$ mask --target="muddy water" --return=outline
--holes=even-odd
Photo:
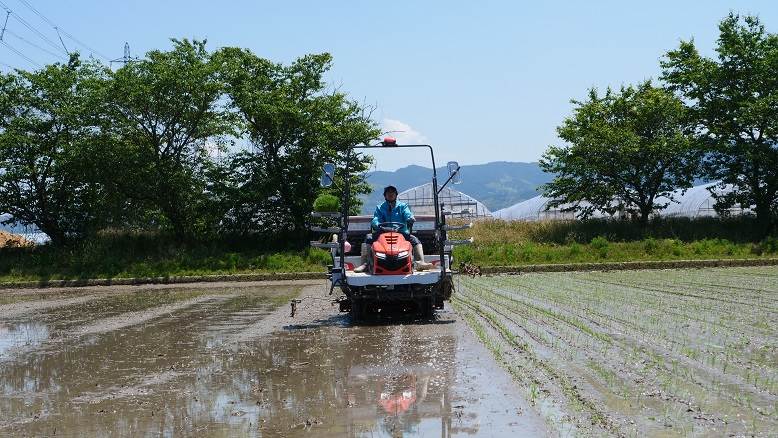
[[[59,436],[151,435],[228,436],[537,436],[547,434],[542,421],[517,393],[508,377],[453,313],[444,310],[433,323],[391,319],[357,327],[323,300],[306,300],[295,319],[290,319],[287,307],[278,307],[300,293],[300,286],[276,286],[142,291],[101,295],[56,307],[43,300],[27,302],[26,310],[0,320],[0,435]],[[324,296],[320,286],[307,286],[302,295]]]

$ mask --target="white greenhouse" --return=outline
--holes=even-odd
[[[732,190],[731,186],[717,187],[715,182],[693,187],[685,191],[681,190],[674,191],[674,201],[669,203],[666,209],[660,211],[656,214],[663,217],[713,217],[719,215],[714,208],[716,201],[709,189],[713,189],[718,194],[725,194]],[[561,206],[550,210],[546,210],[547,206],[551,199],[543,196],[538,196],[494,212],[493,217],[508,221],[519,220],[528,221],[568,219],[575,219],[575,214],[571,212],[561,212]],[[738,206],[728,209],[728,215],[738,215],[751,211]],[[600,212],[593,215],[593,217],[609,217],[608,214]],[[667,203],[667,198],[657,198],[656,203]]]
[[[553,199],[541,195],[518,203],[500,210],[493,212],[493,217],[509,221],[516,220],[530,221],[547,220],[570,220],[576,218],[575,212],[571,212],[562,211],[567,205],[557,207],[547,210],[548,203]],[[595,212],[592,217],[604,217],[608,215],[600,212]]]
[[[720,187],[715,182],[692,187],[684,192],[681,190],[674,191],[674,201],[669,203],[669,205],[658,213],[660,216],[669,217],[714,217],[719,215],[715,209],[716,200],[711,193],[711,189],[718,195],[728,194],[733,190],[731,185]],[[729,209],[727,214],[736,216],[749,212],[751,209],[744,209],[737,205]],[[659,198],[656,202],[663,203],[667,202],[666,198]]]
[[[491,212],[484,204],[470,196],[449,187],[445,187],[439,194],[439,201],[444,207],[445,211],[452,211],[452,217],[463,218],[470,218],[491,217]],[[417,186],[404,191],[397,196],[399,200],[408,204],[415,215],[434,215],[434,207],[432,183],[428,183],[423,185]]]

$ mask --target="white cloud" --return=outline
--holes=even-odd
[[[412,128],[411,126],[399,120],[384,118],[382,121],[382,132],[386,132],[386,135],[394,137],[397,139],[398,144],[426,144],[427,140],[426,136]]]

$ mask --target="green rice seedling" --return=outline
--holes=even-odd
[[[530,402],[533,406],[536,403],[539,393],[537,386],[533,383],[530,387],[529,394]]]

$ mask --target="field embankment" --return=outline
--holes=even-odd
[[[278,249],[277,241],[270,245],[261,238],[215,238],[210,240],[188,241],[182,242],[169,235],[148,233],[138,234],[104,234],[82,243],[59,247],[45,245],[36,247],[0,248],[0,282],[11,282],[94,279],[189,277],[238,274],[258,274],[280,272],[324,272],[326,264],[330,262],[329,253],[311,248],[297,249]]]
[[[652,222],[644,227],[628,221],[562,221],[528,222],[478,221],[473,229],[456,232],[455,237],[475,237],[475,244],[455,248],[455,259],[484,267],[486,272],[503,272],[513,270],[570,270],[590,264],[602,265],[602,269],[649,268],[648,264],[627,265],[636,262],[699,260],[774,259],[778,256],[778,237],[761,238],[756,233],[752,218],[723,219],[665,219]],[[325,250],[281,246],[282,238],[217,236],[211,239],[182,241],[170,235],[155,233],[102,233],[96,237],[78,244],[57,247],[51,246],[0,248],[0,283],[38,282],[55,284],[59,280],[106,279],[110,280],[133,279],[207,281],[215,276],[252,276],[275,273],[325,272],[331,258]],[[544,269],[528,269],[532,266],[546,265]]]

